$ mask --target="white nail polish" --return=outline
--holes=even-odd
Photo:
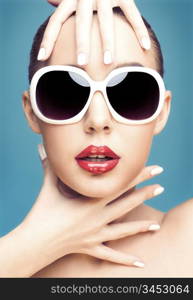
[[[151,173],[152,176],[155,175],[162,173],[164,170],[162,167],[157,167],[153,169],[152,169],[150,173]]]
[[[151,224],[148,229],[154,231],[159,230],[160,229],[160,225],[158,224]]]
[[[41,60],[44,59],[46,53],[45,48],[41,48],[39,51],[38,55],[37,60]]]
[[[47,156],[45,149],[43,145],[44,144],[38,144],[38,150],[41,160],[44,160]]]
[[[78,60],[77,61],[78,65],[85,65],[86,63],[86,54],[84,53],[80,53],[78,56]]]
[[[149,50],[151,47],[151,43],[149,38],[145,37],[144,36],[141,40],[141,44],[144,49]]]
[[[155,189],[154,192],[154,196],[156,196],[160,194],[164,191],[164,188],[163,187],[159,187]]]
[[[108,50],[109,51],[105,51],[104,56],[104,64],[111,64],[112,62],[112,56],[110,51]]]
[[[142,268],[144,267],[144,263],[139,261],[136,261],[132,264],[135,266]]]

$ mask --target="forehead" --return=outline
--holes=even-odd
[[[102,80],[109,72],[117,67],[117,66],[131,64],[134,62],[150,68],[156,69],[155,55],[153,50],[148,51],[144,51],[141,47],[132,28],[129,24],[123,17],[114,14],[114,29],[111,30],[114,32],[114,62],[110,65],[104,65],[103,60],[103,51],[104,53],[98,20],[96,14],[93,19],[90,36],[90,52],[88,65],[82,67],[90,76],[92,78],[96,80]],[[73,16],[66,21],[63,25],[51,56],[47,63],[49,65],[76,65],[78,68],[77,61],[76,36],[75,17]]]

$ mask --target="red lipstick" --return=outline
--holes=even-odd
[[[90,145],[77,155],[75,158],[80,167],[94,174],[101,174],[107,172],[111,170],[118,164],[120,157],[113,152],[109,147],[105,146],[96,146]]]

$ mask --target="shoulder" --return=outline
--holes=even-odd
[[[185,201],[174,208],[165,214],[162,224],[161,228],[163,229],[163,237],[166,243],[166,250],[172,249],[171,256],[173,261],[177,267],[179,274],[183,274],[186,276],[192,276],[193,268],[193,261],[192,257],[193,249],[193,198]]]
[[[181,223],[178,225],[187,225],[189,222],[189,225],[193,227],[193,198],[190,199],[185,201],[178,205],[172,209],[167,213],[166,212],[165,218],[170,219],[172,220],[170,221],[177,221],[177,220]]]
[[[190,199],[185,201],[172,209],[167,213],[165,214],[163,226],[164,224],[168,230],[173,234],[173,238],[182,239],[187,246],[187,242],[191,247],[193,251],[193,198]]]

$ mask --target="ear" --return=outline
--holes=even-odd
[[[36,133],[39,134],[41,134],[40,125],[39,127],[38,119],[34,113],[32,107],[31,108],[30,96],[28,91],[25,91],[22,96],[22,104],[25,115],[28,122],[29,127]]]
[[[154,135],[156,135],[160,133],[164,128],[167,122],[169,116],[171,104],[172,95],[171,91],[166,91],[165,94],[165,99],[163,108],[156,120],[156,124],[154,130]]]

